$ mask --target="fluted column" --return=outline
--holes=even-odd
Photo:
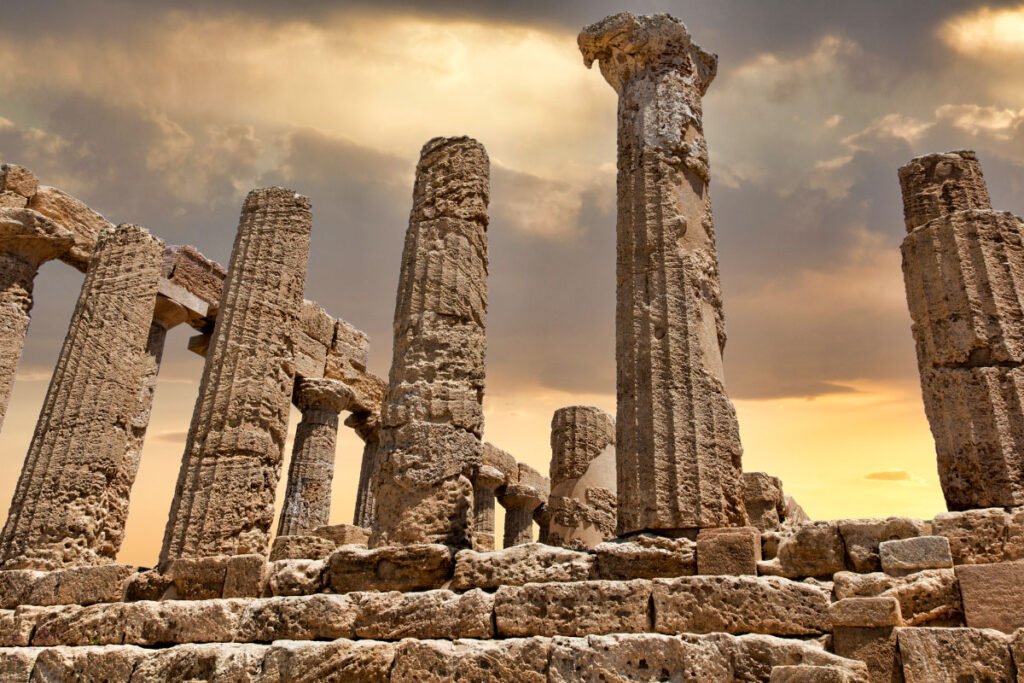
[[[294,403],[303,414],[296,431],[284,502],[279,521],[278,535],[302,535],[329,523],[336,443],[340,412],[348,407],[352,399],[352,392],[344,383],[326,379],[301,379],[296,383]]]
[[[375,490],[376,473],[378,469],[378,453],[380,441],[380,416],[376,413],[353,413],[344,424],[354,429],[364,442],[353,521],[353,525],[368,529],[373,529],[376,515]]]
[[[701,99],[715,74],[717,58],[693,44],[684,24],[669,16],[637,17],[623,12],[584,29],[577,39],[587,65],[599,60],[602,74],[618,94],[617,345],[617,400],[618,534],[626,534],[648,530],[673,535],[694,535],[698,528],[745,524],[740,491],[741,448],[735,411],[725,392],[722,358],[725,335],[710,198],[708,156],[702,128]]]
[[[487,257],[486,235],[489,188],[489,161],[483,146],[469,138],[434,138],[424,146],[417,169],[412,210],[404,248],[396,306],[394,354],[386,397],[382,406],[382,424],[377,485],[377,515],[370,545],[439,543],[468,548],[472,543],[473,501],[471,478],[481,464],[482,448]]]
[[[482,465],[473,479],[474,513],[473,550],[488,551],[495,549],[495,505],[497,488],[505,483],[505,476],[499,469],[486,465]]]
[[[291,191],[277,187],[251,191],[245,200],[185,450],[161,553],[161,564],[177,558],[265,552],[274,511],[274,498],[287,432],[294,377],[293,351],[303,297],[312,219],[308,199]]]
[[[29,326],[34,280],[40,266],[44,262],[58,257],[69,250],[74,242],[73,235],[69,231],[34,211],[22,208],[0,208],[0,427],[2,425]]]
[[[902,245],[904,277],[918,359],[925,409],[936,444],[938,471],[948,509],[1024,506],[1024,284],[1024,221],[1008,212],[993,212],[978,159],[972,151],[962,151],[918,157],[899,170],[907,235]]]
[[[164,244],[138,226],[123,225],[100,233],[24,465],[0,542],[4,568],[36,567],[43,568],[97,564],[113,561],[122,541],[130,491],[138,466],[134,428],[140,414],[140,396],[146,392],[153,368],[150,343]]]
[[[550,493],[550,481],[533,468],[523,463],[518,463],[516,481],[507,483],[498,493],[498,501],[506,510],[504,527],[503,548],[533,542],[533,527],[535,512],[548,501]]]

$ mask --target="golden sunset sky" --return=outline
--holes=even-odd
[[[391,359],[391,321],[415,163],[422,143],[437,135],[471,134],[487,147],[492,161],[486,439],[546,473],[551,413],[562,405],[593,404],[614,412],[615,94],[597,72],[585,69],[574,39],[580,27],[617,11],[668,12],[684,20],[698,43],[721,58],[704,106],[727,328],[726,379],[740,417],[746,470],[768,470],[817,518],[906,515],[928,518],[944,509],[931,437],[924,417],[900,267],[903,226],[896,168],[918,154],[964,148],[978,150],[996,209],[1024,212],[1024,4],[956,1],[865,0],[830,3],[802,0],[486,2],[221,2],[138,3],[127,0],[13,1],[0,22],[0,160],[28,166],[45,183],[73,193],[114,222],[137,222],[172,244],[191,244],[226,265],[243,195],[254,186],[284,185],[311,197],[315,232],[305,295],[371,335],[371,370],[386,377]],[[120,559],[149,566],[156,560],[203,363],[184,349],[190,330],[171,332]],[[39,273],[31,331],[0,441],[0,507],[10,498],[83,276],[64,264],[51,262]],[[339,437],[332,522],[350,522],[362,443],[345,428]]]

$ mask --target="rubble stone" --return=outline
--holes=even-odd
[[[11,192],[27,199],[33,197],[37,192],[39,185],[38,178],[28,169],[15,164],[5,163],[0,166],[0,191]]]
[[[335,542],[319,536],[305,535],[285,535],[276,537],[273,543],[269,557],[271,561],[294,559],[311,559],[315,560],[326,559],[338,546]]]
[[[902,616],[906,625],[915,626],[952,626],[964,624],[958,582],[953,570],[947,569],[923,571],[903,577],[893,577],[882,572],[862,575],[850,572],[840,572],[834,575],[834,592],[837,600],[856,597],[894,597],[899,601]]]
[[[794,527],[782,540],[779,545],[777,555],[778,562],[782,575],[790,578],[801,577],[819,577],[830,576],[845,569],[845,548],[837,526],[831,522],[807,522]]]
[[[974,628],[996,629],[1005,633],[1011,633],[1024,626],[1024,562],[1006,562],[994,564],[959,565],[955,571],[959,584],[967,626]]]
[[[742,477],[744,507],[750,524],[763,532],[780,529],[785,513],[785,498],[781,479],[762,472],[743,472]]]
[[[470,550],[460,551],[455,558],[455,566],[452,588],[456,590],[466,590],[472,588],[493,589],[503,585],[517,586],[529,583],[580,581],[590,578],[595,561],[594,555],[538,543],[530,543],[501,550],[483,553]]]
[[[911,538],[928,535],[929,531],[924,521],[901,517],[890,517],[885,519],[859,519],[839,520],[837,524],[846,552],[846,565],[852,570],[859,573],[868,573],[882,570],[879,554],[879,542]]]
[[[953,563],[948,539],[942,536],[923,536],[914,538],[880,542],[879,553],[883,571],[894,576],[901,576],[927,569],[951,568]]]
[[[274,596],[310,595],[319,592],[324,586],[324,578],[325,562],[321,560],[303,560],[288,560],[271,562],[268,568],[267,591]]]

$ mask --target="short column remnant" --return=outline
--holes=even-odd
[[[552,458],[550,468],[551,493],[545,513],[546,526],[545,543],[576,549],[591,549],[601,542],[615,538],[616,522],[616,490],[615,421],[613,417],[599,408],[587,406],[571,406],[554,411],[551,426]]]
[[[374,481],[376,477],[380,439],[380,415],[376,413],[354,413],[346,419],[345,424],[354,430],[364,443],[359,476],[353,523],[356,526],[372,530],[375,523],[376,514],[375,491]]]
[[[1024,371],[1024,293],[1021,283],[1024,272],[1024,221],[1010,213],[993,211],[977,157],[971,150],[921,156],[899,170],[907,235],[902,245],[904,279],[918,359],[925,409],[935,441],[939,476],[949,511],[1024,505]]]
[[[133,452],[133,428],[153,365],[148,352],[164,249],[163,242],[138,226],[124,225],[100,233],[14,495],[8,518],[0,540],[3,568],[52,568],[112,563],[123,539],[130,490],[138,467],[138,454]]]
[[[496,490],[507,482],[504,475],[499,469],[485,464],[480,467],[473,480],[474,514],[473,549],[479,551],[491,551],[495,549],[495,512]]]
[[[69,250],[74,242],[73,234],[35,211],[22,208],[0,208],[0,426],[3,421],[30,321],[30,312],[33,305],[33,286],[35,277],[42,263],[60,256]]]
[[[722,354],[726,340],[710,199],[708,155],[702,128],[701,99],[716,74],[717,58],[694,44],[684,24],[667,15],[644,17],[622,12],[584,29],[577,39],[587,67],[598,60],[602,74],[619,95],[618,122],[617,316],[616,320],[617,392],[618,534],[623,535],[645,531],[693,537],[700,528],[745,525],[740,477],[742,452],[736,415],[725,389]]]
[[[403,253],[394,324],[394,353],[387,393],[383,403],[376,500],[376,516],[370,547],[400,544],[440,543],[457,547],[471,547],[474,509],[471,479],[481,465],[482,451],[485,333],[489,180],[489,159],[481,143],[463,138],[434,138],[424,146],[417,168],[412,210]]]
[[[329,520],[335,453],[340,412],[350,406],[352,391],[339,381],[323,379],[300,379],[295,386],[294,403],[302,413],[302,418],[296,430],[284,502],[279,521],[278,536],[304,535],[319,527],[327,525]]]
[[[287,432],[294,378],[291,338],[298,328],[310,242],[311,218],[309,200],[293,191],[277,187],[251,191],[245,200],[185,450],[161,553],[161,565],[178,558],[265,553],[274,509],[274,498]]]
[[[498,500],[505,509],[505,519],[503,545],[505,548],[533,542],[533,532],[534,514],[539,507],[547,501],[550,493],[550,483],[543,475],[527,465],[518,463],[518,483],[508,485],[499,493]]]

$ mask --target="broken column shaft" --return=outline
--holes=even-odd
[[[587,66],[598,60],[603,76],[618,93],[617,346],[617,464],[618,534],[646,531],[692,535],[700,528],[745,524],[739,482],[742,451],[735,412],[725,390],[722,362],[725,334],[710,198],[708,156],[702,128],[701,99],[715,75],[717,58],[693,44],[684,24],[669,16],[637,17],[623,12],[584,29],[577,40]]]
[[[388,389],[382,408],[376,500],[376,520],[370,545],[441,543],[461,547],[471,546],[473,511],[472,477],[481,464],[483,412],[487,255],[486,231],[489,190],[489,161],[483,146],[470,138],[436,138],[425,144],[417,167],[412,210],[403,253],[394,324],[394,353]]]
[[[505,509],[505,519],[503,541],[503,548],[533,542],[533,530],[534,516],[538,509],[547,502],[550,492],[549,480],[531,467],[523,463],[518,463],[516,482],[507,484],[499,493],[498,500]]]
[[[285,495],[277,535],[304,535],[329,523],[331,496],[336,444],[340,412],[348,407],[353,393],[341,382],[323,379],[301,379],[295,385],[295,404],[302,413],[302,418],[296,430]]]
[[[907,235],[902,245],[903,269],[927,417],[935,440],[940,481],[949,510],[1024,505],[1024,335],[1024,221],[1010,213],[993,211],[978,160],[972,151],[920,156],[899,170]]]
[[[309,200],[289,190],[276,187],[251,191],[245,201],[190,428],[161,553],[161,564],[177,558],[265,552],[274,510],[274,498],[287,432],[294,378],[294,336],[298,328],[310,244],[311,218]]]
[[[138,466],[138,444],[135,430],[154,367],[150,351],[151,333],[164,248],[163,242],[137,226],[123,225],[100,234],[14,495],[9,516],[0,539],[0,554],[5,568],[33,567],[44,568],[98,564],[113,561],[122,541],[130,491]]]

